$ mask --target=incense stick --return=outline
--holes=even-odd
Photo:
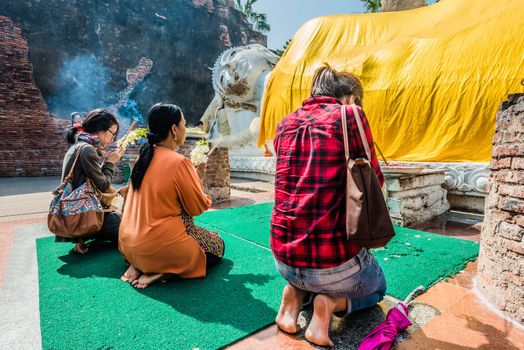
[[[387,161],[381,151],[377,143],[375,142],[374,144],[376,147],[379,153],[386,165],[387,166],[389,165]]]
[[[210,150],[207,154],[208,158],[210,154],[217,148],[218,144],[222,141],[223,137],[222,135],[218,140],[218,141],[215,142]]]
[[[120,148],[127,148],[122,146],[126,143],[127,138],[132,130],[136,124],[137,123],[136,120],[133,120],[133,121],[124,137],[123,139],[122,137],[123,142],[121,147],[120,145]]]

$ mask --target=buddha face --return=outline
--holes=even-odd
[[[271,70],[279,59],[272,52],[260,45],[255,44],[244,47],[234,48],[226,51],[220,56],[213,70],[214,85],[215,89],[219,94],[237,102],[247,102],[253,100],[254,98],[256,84],[259,78],[263,73]]]

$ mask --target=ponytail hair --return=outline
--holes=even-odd
[[[69,144],[74,144],[76,140],[75,136],[77,132],[84,131],[91,134],[95,134],[100,131],[105,131],[110,129],[113,125],[117,125],[117,130],[114,137],[116,138],[119,130],[119,125],[118,121],[114,115],[108,111],[104,109],[99,108],[91,111],[88,113],[86,119],[80,124],[74,124],[67,134],[66,139]]]
[[[143,179],[148,168],[153,158],[155,149],[154,146],[167,138],[173,124],[178,126],[182,118],[182,112],[177,105],[164,103],[157,103],[148,111],[148,123],[149,133],[147,137],[147,142],[141,145],[139,157],[134,166],[131,175],[131,182],[134,190],[138,192],[140,190]]]
[[[327,64],[317,70],[314,75],[311,93],[311,97],[320,96],[324,96],[333,97],[339,99],[345,96],[354,96],[360,100],[363,98],[363,88],[359,78],[350,73],[336,71]]]

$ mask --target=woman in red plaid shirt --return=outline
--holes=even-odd
[[[382,300],[386,290],[386,282],[381,268],[367,249],[347,240],[345,228],[345,204],[346,170],[342,127],[348,127],[351,159],[367,158],[358,130],[352,108],[346,108],[347,125],[341,126],[341,106],[359,104],[363,96],[362,84],[354,75],[336,71],[327,66],[319,69],[315,74],[310,98],[304,101],[302,106],[282,120],[277,127],[274,143],[277,158],[275,180],[275,202],[271,223],[271,246],[278,271],[289,282],[283,291],[282,303],[276,321],[280,329],[289,333],[297,333],[297,317],[306,295],[315,295],[313,303],[314,310],[313,317],[305,335],[310,342],[323,346],[334,346],[328,334],[330,320],[332,315],[344,316],[354,311],[370,307]],[[381,185],[385,182],[374,150],[372,136],[367,119],[361,107],[357,107],[371,151],[371,161]]]

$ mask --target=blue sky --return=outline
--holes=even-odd
[[[254,5],[255,11],[266,13],[268,17],[268,21],[272,28],[271,32],[267,34],[268,38],[268,47],[272,49],[280,49],[287,40],[291,38],[301,25],[310,19],[320,16],[335,14],[361,13],[365,11],[363,3],[359,0],[260,0]],[[429,3],[433,3],[436,0],[430,0]]]

